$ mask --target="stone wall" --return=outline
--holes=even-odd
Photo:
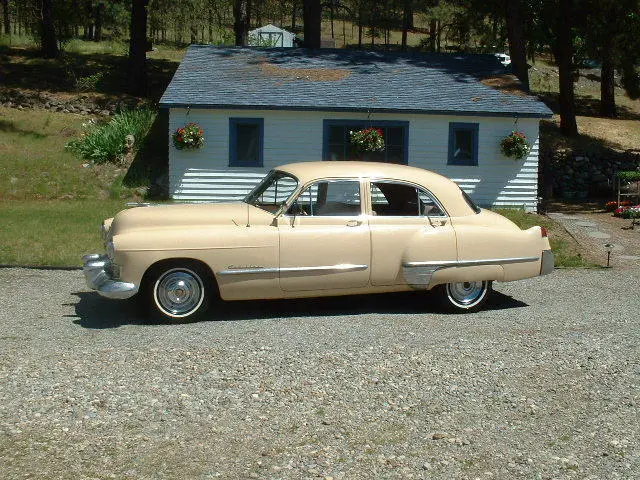
[[[0,88],[0,105],[9,108],[24,109],[28,108],[43,109],[57,112],[107,116],[111,115],[124,108],[132,108],[138,105],[139,101],[135,97],[117,98],[101,97],[84,94],[61,94],[55,95],[43,92],[24,91],[6,88]]]
[[[547,152],[541,153],[541,190],[545,197],[582,198],[593,198],[612,197],[615,193],[615,173],[622,170],[634,170],[640,168],[640,150],[633,150],[618,152],[613,150],[605,152],[580,155],[567,150],[559,149],[553,152]]]

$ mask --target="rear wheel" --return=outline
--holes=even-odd
[[[440,293],[443,304],[448,310],[456,312],[467,312],[480,310],[486,302],[491,291],[491,281],[476,281],[474,282],[463,282],[449,283],[442,286]]]
[[[195,262],[184,261],[161,265],[153,269],[147,277],[144,292],[145,302],[150,314],[161,320],[173,322],[190,321],[201,318],[209,308],[213,291],[211,277],[207,269]]]

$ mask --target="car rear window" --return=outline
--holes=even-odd
[[[464,199],[471,209],[477,214],[481,212],[481,210],[473,201],[469,196],[464,190],[460,189]]]

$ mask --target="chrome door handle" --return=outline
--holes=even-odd
[[[362,224],[362,221],[356,220],[349,220],[346,224],[346,226],[350,227],[354,227],[359,226]]]

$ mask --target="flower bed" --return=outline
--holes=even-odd
[[[628,219],[629,218],[640,218],[640,204],[633,206],[621,206],[615,209],[613,213],[614,216]]]
[[[629,207],[633,206],[633,203],[629,201],[621,201],[618,205],[618,201],[610,201],[605,204],[605,210],[610,212],[614,212],[620,207]]]

